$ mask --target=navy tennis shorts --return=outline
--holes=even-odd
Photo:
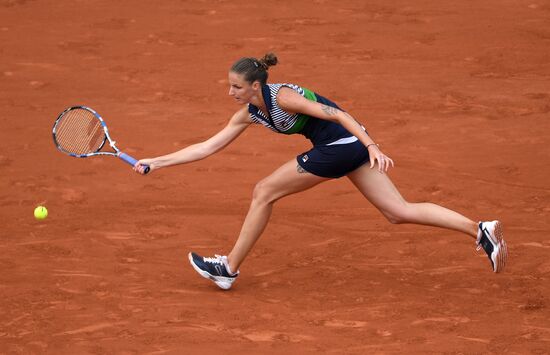
[[[346,175],[358,168],[370,160],[368,150],[360,141],[347,144],[325,145],[315,146],[310,150],[297,156],[297,162],[306,171],[315,175],[328,178],[338,178]]]

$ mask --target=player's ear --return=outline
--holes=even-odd
[[[259,81],[255,81],[252,83],[252,87],[255,91],[259,91],[261,88],[261,83]]]

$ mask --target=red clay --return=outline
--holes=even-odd
[[[110,354],[241,353],[548,353],[550,342],[549,180],[550,44],[549,1],[368,1],[249,2],[245,1],[27,1],[0,0],[0,76],[1,137],[0,248],[0,353]],[[227,95],[227,69],[240,56],[258,56],[273,50],[282,62],[271,70],[271,82],[295,82],[333,99],[360,120],[397,165],[389,174],[404,196],[411,201],[434,201],[476,219],[501,219],[511,255],[505,273],[494,275],[484,254],[475,252],[475,242],[457,233],[428,227],[390,225],[344,178],[278,202],[271,224],[241,269],[242,276],[228,293],[196,275],[185,257],[190,249],[205,254],[228,252],[238,234],[255,182],[310,146],[302,137],[277,135],[261,127],[253,127],[223,152],[199,163],[167,169],[142,177],[114,158],[73,159],[55,151],[50,129],[57,114],[69,105],[86,104],[103,114],[119,147],[138,157],[156,156],[202,140],[217,132],[238,107]],[[51,214],[43,223],[33,219],[33,208],[44,203]]]

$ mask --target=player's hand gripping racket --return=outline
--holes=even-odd
[[[127,154],[122,152],[115,146],[115,142],[110,137],[106,124],[99,114],[91,108],[83,106],[75,106],[67,109],[59,115],[53,127],[53,139],[58,149],[69,156],[82,158],[99,155],[108,155],[117,157],[132,166],[136,164],[137,160]],[[114,152],[102,152],[100,151],[104,146],[107,140]],[[145,167],[143,174],[147,174],[150,171],[150,167]]]

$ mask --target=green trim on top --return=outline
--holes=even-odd
[[[297,120],[293,126],[288,130],[281,133],[288,134],[293,134],[301,132],[301,131],[307,122],[307,121],[312,117],[304,114],[298,114],[298,116]],[[317,102],[317,98],[314,92],[308,89],[304,88],[302,88],[304,92],[304,97],[309,100]]]
[[[317,102],[317,98],[314,92],[308,89],[304,88],[302,88],[304,92],[304,97],[309,100]]]

